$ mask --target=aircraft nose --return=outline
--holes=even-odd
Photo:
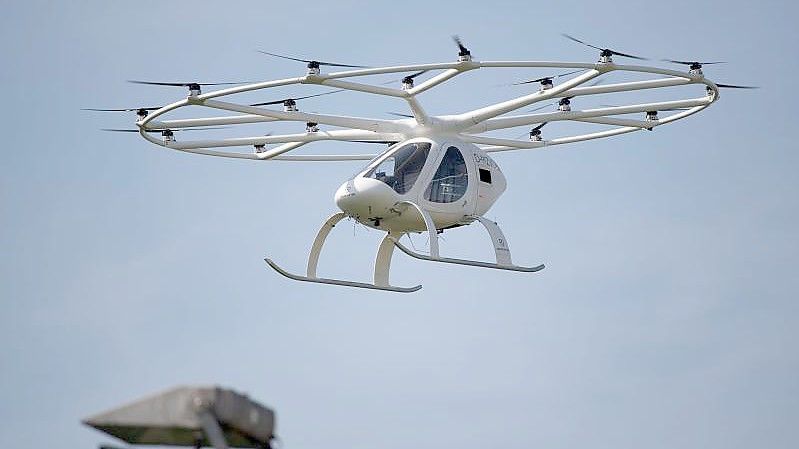
[[[348,181],[340,186],[335,195],[336,205],[344,212],[352,217],[366,219],[384,218],[389,214],[389,210],[400,200],[398,194],[386,184],[378,180],[370,178],[359,177]]]

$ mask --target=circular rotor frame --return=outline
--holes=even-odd
[[[611,62],[590,63],[547,61],[466,61],[367,68],[320,74],[310,73],[303,76],[255,83],[204,93],[192,92],[189,97],[158,109],[137,122],[142,137],[155,144],[175,150],[207,155],[258,160],[333,161],[348,160],[370,160],[377,154],[325,155],[291,155],[285,154],[310,142],[330,140],[339,141],[400,141],[408,138],[441,134],[454,134],[463,140],[477,144],[487,152],[534,149],[615,136],[635,131],[648,130],[695,114],[719,99],[718,86],[701,74],[637,65],[622,65]],[[428,115],[417,96],[468,71],[495,68],[548,68],[586,71],[555,86],[460,114],[439,116]],[[390,120],[293,111],[282,111],[224,101],[225,96],[299,84],[317,85],[403,99],[411,109],[414,118]],[[517,115],[506,115],[537,103],[610,93],[660,89],[703,83],[707,89],[701,97],[580,110],[564,110]],[[178,141],[158,138],[147,131],[212,126],[260,123],[265,122],[286,122],[315,123],[334,127],[339,129],[292,134],[278,134],[210,140]],[[575,121],[607,125],[612,128],[603,131],[530,141],[486,136],[486,132],[522,126],[532,126],[558,121]],[[373,75],[414,72],[440,72],[415,86],[405,84],[402,89],[351,81],[347,79]],[[234,113],[236,115],[190,119],[158,120],[165,114],[192,104]],[[611,72],[641,73],[659,75],[657,79],[598,85],[584,85],[588,82]],[[245,153],[227,150],[234,147],[255,147],[259,151]],[[633,113],[643,114],[646,119],[640,120],[616,117]],[[672,111],[683,109],[664,117],[652,116],[651,111]]]

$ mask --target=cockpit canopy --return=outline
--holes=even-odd
[[[402,146],[391,151],[380,163],[363,175],[366,177],[376,179],[383,182],[389,186],[399,194],[405,194],[413,187],[423,168],[430,152],[431,146],[431,142],[414,142]]]
[[[412,189],[423,170],[430,155],[432,146],[430,142],[421,141],[408,143],[390,151],[379,163],[365,173],[364,177],[376,179],[386,184],[399,194],[406,194]],[[450,203],[458,200],[466,193],[468,186],[468,169],[462,152],[456,146],[448,146],[439,165],[424,191],[424,198],[434,203]]]

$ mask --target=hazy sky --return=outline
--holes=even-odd
[[[83,417],[176,384],[217,383],[246,393],[275,409],[286,449],[529,448],[701,448],[796,447],[799,417],[797,286],[799,191],[794,83],[797,70],[797,8],[793,2],[350,2],[8,2],[0,19],[3,151],[0,184],[0,448],[89,449],[113,440],[78,423]],[[79,108],[160,105],[186,95],[181,89],[132,85],[124,80],[265,80],[302,74],[302,64],[266,57],[259,50],[366,65],[451,61],[457,56],[449,35],[460,33],[477,59],[541,59],[594,61],[597,53],[560,37],[564,31],[601,45],[656,58],[722,60],[730,63],[705,68],[707,76],[720,82],[760,85],[757,91],[723,91],[721,100],[699,115],[656,130],[546,150],[497,155],[510,187],[488,215],[502,224],[518,263],[547,263],[545,271],[533,275],[427,264],[396,254],[391,278],[399,285],[424,284],[420,293],[405,295],[294,283],[269,270],[261,260],[267,255],[300,272],[317,228],[335,208],[331,195],[361,164],[357,162],[307,164],[226,160],[168,151],[132,135],[100,132],[99,128],[132,126],[133,115],[88,113]],[[434,113],[454,113],[525,91],[498,85],[545,72],[481,73],[420,99]],[[345,223],[332,233],[319,274],[368,280],[380,235]],[[349,93],[308,100],[306,109],[390,118],[385,111],[405,111],[403,104]],[[443,255],[490,257],[490,244],[477,226],[444,233]],[[323,142],[308,148],[318,152],[365,152],[375,147]],[[312,88],[260,94],[264,100],[321,91]]]

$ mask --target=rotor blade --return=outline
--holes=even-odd
[[[349,142],[361,143],[376,144],[383,144],[392,145],[397,143],[397,141],[384,141],[386,140],[380,141],[376,140],[372,141],[368,140],[350,140]]]
[[[548,122],[544,122],[539,125],[533,128],[532,131],[534,131],[539,130],[545,126]]]
[[[261,53],[271,56],[295,61],[308,63],[313,61],[296,58],[284,55],[276,54],[268,52],[261,50],[257,50]]]
[[[321,65],[338,67],[355,68],[369,68],[369,66],[357,65],[353,65],[337,63],[328,62],[320,61],[316,61]]]
[[[738,85],[720,84],[716,84],[717,87],[722,88],[726,88],[747,89],[756,89],[760,87],[758,86],[748,86]]]
[[[688,65],[692,65],[697,64],[701,65],[722,64],[727,62],[725,61],[702,62],[700,61],[684,61],[668,59],[661,59],[661,61],[674,63],[677,64]]]
[[[386,113],[392,115],[396,116],[410,118],[414,118],[414,116],[409,114],[400,113],[394,112],[388,112]]]
[[[511,85],[518,85],[534,83],[557,78],[573,74],[583,71],[585,69],[581,69],[572,71],[551,76],[547,76],[531,80],[520,82],[514,83]]]
[[[412,80],[417,77],[429,71],[427,70],[423,70],[404,77],[399,80],[392,80],[385,82],[381,83],[381,85],[387,85],[392,84],[397,82],[401,82],[406,79],[409,78]]]
[[[469,50],[464,46],[462,41],[458,35],[452,35],[452,38],[455,43],[458,47],[461,53],[468,54]]]
[[[648,58],[637,56],[616,51],[611,49],[598,47],[578,39],[574,37],[564,33],[561,35],[571,40],[601,51],[608,50],[611,54],[641,60],[648,60]]]
[[[198,131],[211,130],[224,129],[231,128],[228,126],[223,126],[219,127],[202,127],[192,128],[170,129],[148,129],[144,132],[159,133],[169,130],[173,132],[192,131]],[[101,129],[102,131],[115,132],[133,132],[138,133],[141,131],[138,129]]]
[[[187,84],[185,83],[160,82],[156,82],[136,80],[128,80],[129,83],[149,85],[171,86],[182,87],[187,86]]]
[[[229,126],[209,126],[205,127],[188,128],[174,129],[169,129],[174,132],[191,131],[198,131],[211,130],[226,129],[231,127]],[[160,130],[155,130],[158,131],[162,131]]]
[[[299,100],[321,96],[327,95],[339,92],[345,91],[347,89],[338,89],[335,90],[317,94],[304,96],[300,97],[288,97],[283,99],[260,103],[250,104],[250,106],[263,106],[268,105],[281,104],[289,100]]]
[[[344,64],[328,62],[312,60],[308,60],[289,56],[272,53],[260,50],[257,50],[261,53],[272,56],[295,61],[308,63],[315,62],[320,65],[341,67],[358,68],[369,68],[368,66]]]
[[[585,42],[567,34],[563,33],[560,34],[570,40],[571,40],[587,46],[593,48],[600,50],[604,50],[602,48],[589,44]]]
[[[187,87],[193,84],[196,84],[202,86],[229,85],[245,84],[252,83],[252,81],[240,82],[230,82],[212,83],[176,82],[158,82],[150,81],[132,80],[128,80],[128,82],[136,84],[153,85],[166,86],[183,87]]]
[[[510,85],[522,85],[527,84],[540,82],[547,79],[551,79],[549,77],[545,77],[543,78],[536,79],[530,80],[528,80],[520,82],[513,83]]]
[[[86,108],[82,108],[81,110],[88,111],[111,112],[130,112],[142,110],[156,110],[162,107],[142,107],[140,108],[131,108],[109,109]]]
[[[610,50],[612,54],[624,57],[626,57],[639,60],[648,60],[648,58],[627,54],[612,50]]]
[[[691,109],[689,108],[662,108],[660,109],[655,110],[657,111],[683,111]],[[619,107],[623,107],[619,105],[609,104],[600,104],[601,107],[613,107],[611,108]]]

